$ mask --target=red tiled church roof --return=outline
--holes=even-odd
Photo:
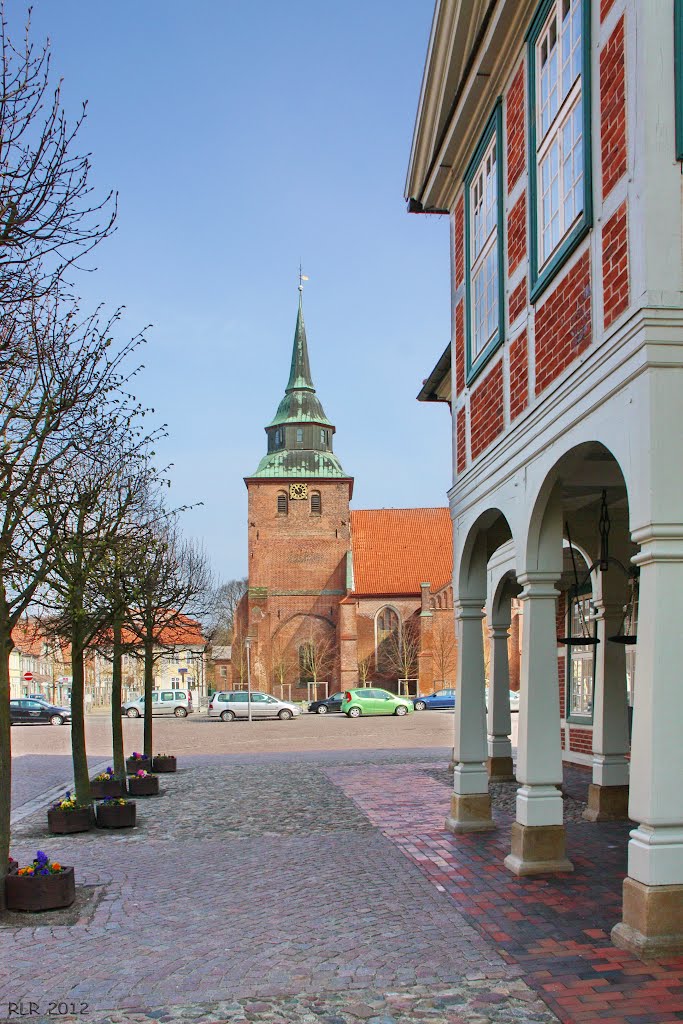
[[[420,594],[420,583],[430,582],[432,591],[438,590],[451,580],[453,564],[452,529],[450,514],[448,508],[417,508],[409,509],[356,510],[351,512],[351,536],[354,576],[354,592],[360,594]]]

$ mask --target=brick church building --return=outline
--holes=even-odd
[[[333,691],[372,682],[398,692],[430,692],[432,688],[455,684],[455,651],[452,586],[452,529],[448,508],[350,510],[354,479],[344,470],[332,447],[335,430],[316,394],[311,375],[300,291],[290,374],[282,401],[266,429],[267,451],[253,474],[245,478],[248,494],[248,590],[238,609],[232,659],[235,685],[246,681],[246,647],[248,642],[252,685],[296,700],[315,694]]]

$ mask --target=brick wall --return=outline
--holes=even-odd
[[[466,411],[464,405],[457,410],[456,424],[457,462],[457,473],[460,474],[465,471],[467,458],[466,437]]]
[[[456,306],[455,317],[455,341],[454,345],[455,367],[455,384],[456,396],[460,395],[464,391],[465,385],[465,346],[464,323],[464,303],[461,299]]]
[[[512,274],[521,261],[526,255],[527,250],[526,241],[526,192],[522,194],[510,211],[508,218],[507,233],[508,273]]]
[[[525,276],[510,294],[509,301],[509,324],[514,323],[518,316],[526,309],[527,303],[527,282]]]
[[[502,360],[499,360],[483,380],[479,380],[471,396],[470,404],[471,426],[471,456],[474,461],[494,440],[502,431],[504,426],[503,411],[503,379]]]
[[[536,395],[540,394],[573,360],[587,348],[591,339],[591,302],[590,255],[587,249],[579,260],[565,275],[537,311],[535,321]]]
[[[601,0],[600,5],[600,21],[603,22],[612,6],[613,6],[614,0]]]
[[[585,754],[592,754],[593,741],[592,740],[592,730],[577,728],[570,726],[569,730],[570,740],[569,749],[573,752]]]
[[[525,169],[526,159],[525,130],[524,73],[524,66],[522,63],[508,90],[506,112],[507,148],[507,186],[509,193]]]
[[[624,25],[623,14],[600,54],[600,95],[602,175],[602,193],[604,199],[627,170],[626,116]]]
[[[513,421],[528,405],[528,357],[527,334],[525,329],[520,335],[511,342],[510,347],[510,417]]]
[[[454,221],[455,285],[457,289],[464,280],[464,198],[461,196],[456,205]]]
[[[602,234],[602,265],[603,281],[604,325],[606,329],[629,305],[629,264],[628,257],[627,204],[625,200],[604,226]]]

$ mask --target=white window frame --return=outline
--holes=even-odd
[[[499,276],[498,211],[497,176],[498,142],[495,131],[474,173],[469,192],[471,234],[470,239],[470,271],[472,298],[470,310],[471,322],[471,362],[476,362],[494,337],[499,327],[498,305],[499,301],[498,280]]]

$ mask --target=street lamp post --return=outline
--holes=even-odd
[[[251,681],[250,656],[251,638],[247,636],[245,640],[247,667],[247,697],[248,717],[248,721],[252,722],[251,695]]]

